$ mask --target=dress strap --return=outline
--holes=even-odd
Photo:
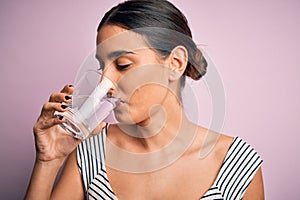
[[[255,174],[261,165],[263,161],[254,149],[248,144],[239,137],[235,137],[229,149],[225,159],[222,165],[219,173],[215,182],[215,186],[219,188],[222,194],[225,199],[242,199],[247,189]]]

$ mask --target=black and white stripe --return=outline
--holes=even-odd
[[[210,187],[214,189],[208,191],[201,199],[209,200],[210,199],[224,199],[229,200],[242,199],[246,191],[256,172],[262,164],[262,160],[255,150],[251,146],[241,139],[236,136],[229,149],[225,159],[220,170],[216,179],[212,187]]]
[[[251,146],[241,139],[237,137],[235,137],[229,149],[216,179],[213,185],[205,194],[201,199],[204,200],[221,200],[242,199],[248,187],[256,172],[262,164],[262,160],[255,150]],[[106,173],[105,162],[105,147],[106,133],[107,129],[105,129],[98,135],[90,138],[82,142],[77,149],[77,164],[82,176],[83,181],[86,193],[86,199],[95,199],[116,200],[117,198],[112,190]]]
[[[77,151],[77,164],[81,173],[86,193],[86,199],[107,199],[113,200],[117,199],[109,183],[106,172],[105,163],[105,148],[106,132],[106,128],[103,132],[96,136],[90,138],[84,141],[78,146]]]

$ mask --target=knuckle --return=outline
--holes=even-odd
[[[42,108],[42,110],[47,110],[49,106],[49,103],[45,103]]]
[[[35,135],[38,131],[40,129],[38,128],[38,124],[36,123],[33,127],[33,131]]]
[[[68,85],[65,85],[62,89],[61,91],[62,93],[66,91],[68,89]]]
[[[52,93],[50,96],[50,100],[54,100],[54,99],[56,95],[56,93]]]
[[[42,122],[42,126],[45,127],[49,127],[49,121],[47,120],[43,120]]]
[[[60,91],[67,94],[72,94],[74,89],[72,85],[65,85],[63,89]]]
[[[42,109],[45,111],[46,111],[50,110],[53,106],[53,103],[49,102],[48,102],[44,104]]]

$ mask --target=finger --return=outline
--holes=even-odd
[[[68,106],[65,105],[60,103],[50,102],[46,102],[48,103],[45,103],[42,109],[41,113],[41,117],[45,119],[52,118],[53,118],[55,111],[62,112],[63,112],[67,110],[68,110]]]
[[[61,93],[72,94],[74,90],[74,89],[73,85],[68,85],[64,86],[64,87],[61,91]]]
[[[50,95],[49,102],[58,102],[62,103],[60,102],[70,103],[72,98],[71,95],[70,95],[66,93],[54,93]]]
[[[34,133],[36,134],[42,130],[44,130],[52,127],[56,125],[60,124],[64,122],[64,118],[62,117],[55,117],[48,119],[44,120],[40,120],[35,124],[34,129]]]

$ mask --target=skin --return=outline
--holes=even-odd
[[[212,185],[220,169],[233,138],[225,135],[220,134],[216,144],[210,154],[203,159],[199,159],[199,155],[208,130],[189,122],[184,115],[178,96],[180,75],[184,72],[187,61],[187,53],[184,47],[178,47],[165,59],[161,59],[155,51],[146,47],[143,38],[134,39],[140,48],[132,46],[125,49],[134,52],[110,60],[106,55],[119,45],[110,45],[109,48],[98,48],[97,53],[105,64],[104,74],[116,83],[119,83],[119,87],[111,89],[109,93],[113,96],[121,96],[124,102],[116,112],[116,117],[121,121],[127,121],[129,129],[137,126],[142,127],[141,131],[126,135],[122,127],[110,124],[107,135],[108,141],[107,145],[113,144],[129,152],[140,153],[149,153],[157,151],[166,146],[177,138],[176,134],[179,130],[178,123],[186,128],[186,138],[193,138],[184,153],[173,163],[162,168],[146,173],[126,173],[107,165],[107,174],[112,188],[119,199],[160,199],[200,199]],[[84,189],[80,173],[76,163],[76,146],[81,142],[68,135],[57,125],[64,121],[53,117],[54,111],[66,111],[61,106],[62,101],[68,103],[72,100],[66,100],[65,96],[73,92],[73,87],[65,86],[60,93],[53,94],[43,108],[41,114],[34,127],[36,150],[36,160],[30,182],[25,199],[84,199]],[[135,83],[140,85],[138,89],[126,84],[126,77],[130,77],[130,73],[139,73],[138,67],[153,63],[164,66],[161,70],[165,72],[165,75],[156,80],[159,84],[150,84],[146,81]],[[261,169],[259,169],[249,187],[243,199],[264,199],[264,192]],[[97,38],[97,44],[101,44],[126,30],[116,26],[105,25],[99,32]],[[145,137],[152,131],[155,123],[163,118],[165,121],[164,128],[158,129],[156,134],[150,137]],[[164,109],[164,118],[156,112],[149,114],[151,107],[158,104]],[[67,160],[57,185],[52,191],[53,184],[56,176],[65,159]],[[118,70],[116,65],[130,65],[124,70]],[[107,151],[107,157],[114,157],[113,153]],[[157,73],[149,68],[148,74]],[[104,127],[104,123],[99,125],[100,129]],[[171,69],[177,73],[168,73]],[[103,49],[109,49],[105,53]],[[182,113],[177,115],[173,113]]]

